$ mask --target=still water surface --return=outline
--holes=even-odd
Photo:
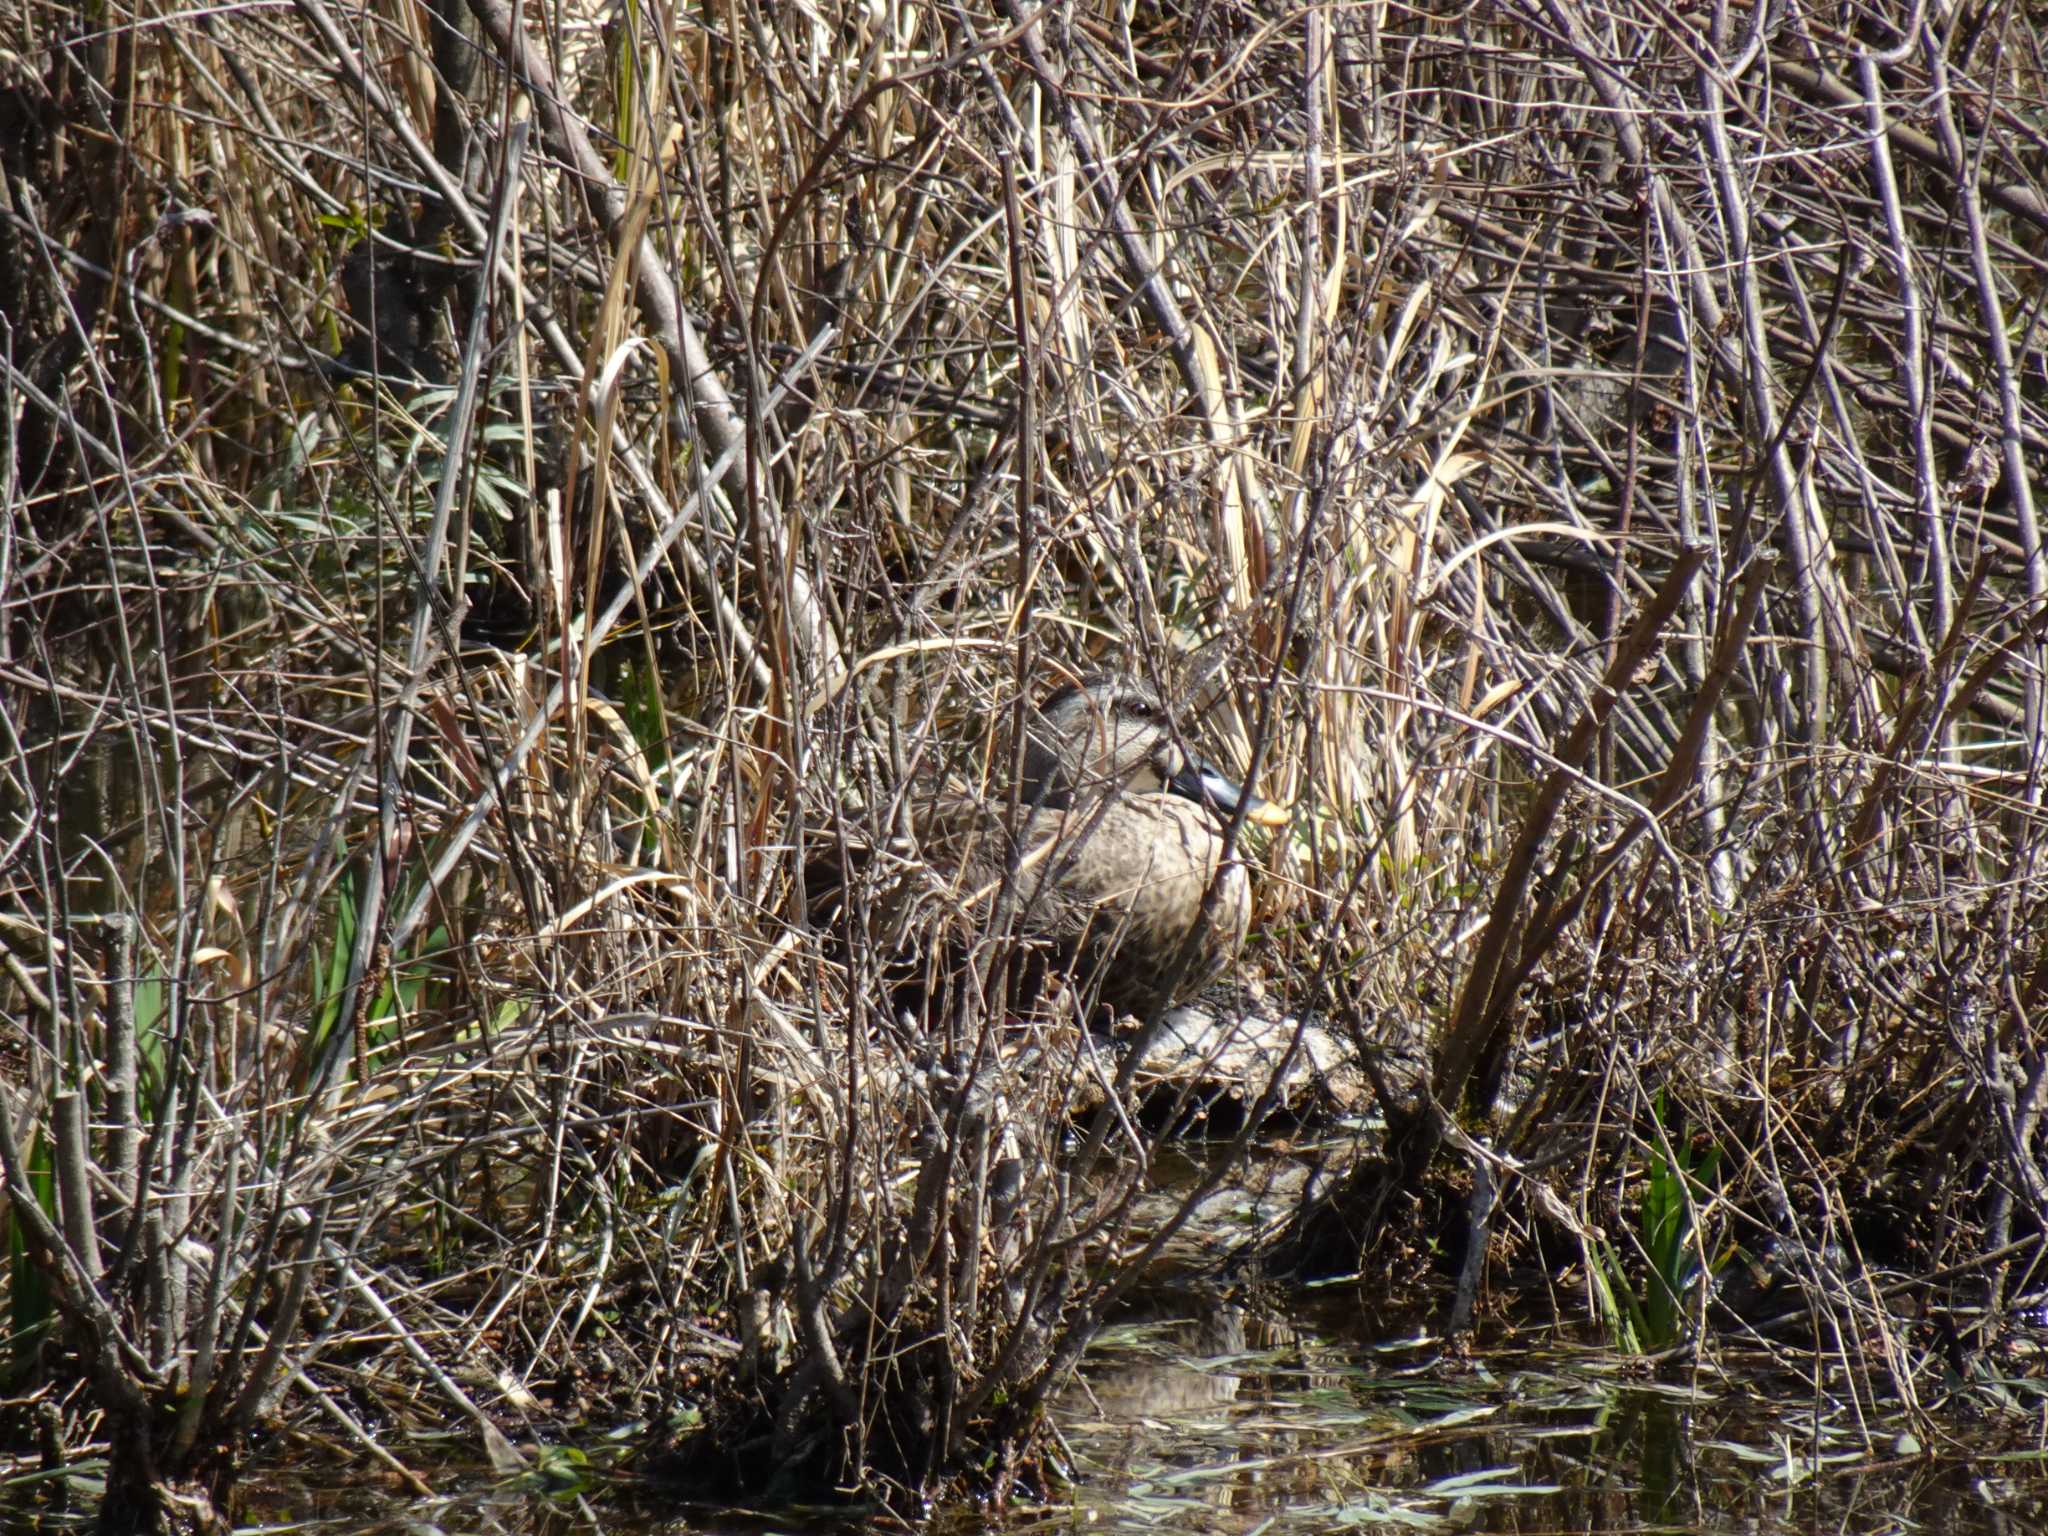
[[[1771,1362],[1709,1351],[1706,1360],[1649,1368],[1621,1356],[1549,1343],[1540,1331],[1457,1356],[1420,1337],[1380,1345],[1341,1344],[1304,1323],[1253,1325],[1215,1307],[1203,1319],[1169,1318],[1108,1329],[1059,1408],[1060,1460],[1073,1483],[1062,1500],[993,1517],[963,1510],[940,1515],[925,1528],[946,1533],[1106,1532],[1126,1536],[1292,1536],[1345,1531],[1650,1533],[2006,1533],[2048,1531],[2048,1392],[2028,1375],[1947,1396],[1916,1419],[1822,1367],[1802,1381]],[[581,1491],[544,1495],[445,1467],[431,1479],[446,1497],[407,1501],[359,1469],[300,1466],[252,1479],[243,1516],[252,1530],[417,1536],[476,1531],[678,1536],[706,1532],[885,1532],[909,1529],[899,1520],[688,1510],[592,1474]]]
[[[1345,1350],[1308,1335],[1276,1348],[1218,1356],[1187,1352],[1184,1342],[1215,1343],[1217,1329],[1180,1327],[1114,1331],[1101,1342],[1086,1382],[1064,1400],[1063,1429],[1077,1479],[1076,1499],[1098,1530],[1299,1534],[1358,1529],[1529,1532],[1999,1532],[2048,1530],[2048,1472],[2039,1453],[2042,1427],[2009,1392],[1995,1414],[1965,1403],[1913,1426],[1902,1412],[1815,1393],[1760,1359],[1743,1378],[1729,1360],[1650,1369],[1612,1354],[1528,1342],[1453,1359],[1425,1340]]]

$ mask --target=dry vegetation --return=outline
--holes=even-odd
[[[723,3],[685,12],[402,0],[216,9],[9,1],[1,14],[0,945],[15,1440],[107,1451],[109,1527],[208,1523],[256,1429],[283,1421],[394,1460],[377,1427],[443,1412],[493,1447],[641,1415],[677,1438],[682,1473],[758,1492],[1028,1478],[1043,1394],[1151,1259],[1123,1239],[1151,1150],[1119,1094],[1134,1064],[1054,1015],[1021,1025],[970,989],[941,1020],[894,1018],[879,976],[927,914],[890,898],[919,871],[886,857],[942,774],[1000,784],[1008,723],[1045,676],[1103,659],[1161,680],[1201,718],[1204,744],[1299,810],[1269,846],[1249,967],[1367,1056],[1387,1129],[1259,1258],[1411,1280],[1418,1223],[1470,1254],[1452,1308],[1535,1260],[1611,1294],[1672,1263],[1623,1236],[1680,1165],[1678,1251],[1776,1253],[1809,1349],[1923,1409],[2031,1283],[2046,1225],[2043,691],[2048,581],[2031,481],[2048,437],[2048,61],[2038,8],[1490,0],[1481,6]],[[865,843],[871,894],[821,934],[802,911],[805,861]],[[1377,1054],[1420,1044],[1421,1078]]]

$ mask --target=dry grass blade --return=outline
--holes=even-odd
[[[1098,1323],[1201,1218],[1200,1194],[1146,1226],[1161,1127],[1231,1098],[1206,1077],[1148,1099],[1174,1028],[1100,1029],[1082,976],[1039,988],[1048,939],[1025,852],[971,870],[930,856],[944,806],[1020,826],[1025,721],[1049,687],[1109,664],[1169,696],[1185,742],[1296,809],[1286,832],[1231,843],[1258,878],[1245,971],[1286,1018],[1231,1101],[1256,1121],[1344,1042],[1392,1123],[1258,1261],[1332,1268],[1408,1294],[1440,1282],[1466,1322],[1491,1255],[1556,1239],[1618,1297],[1656,1268],[1745,1256],[1719,1311],[1823,1362],[1874,1333],[1900,1400],[1925,1403],[1930,1364],[1896,1299],[1946,1320],[1966,1365],[2028,1291],[2048,1216],[2043,847],[2048,584],[2033,480],[2048,444],[2043,308],[2048,40],[2034,11],[1616,7],[1555,0],[1278,13],[1259,7],[734,5],[691,13],[462,2],[185,13],[144,0],[100,12],[25,0],[0,25],[0,1141],[19,1379],[66,1384],[57,1436],[108,1450],[108,1529],[198,1524],[223,1511],[252,1425],[315,1412],[351,1434],[436,1413],[515,1443],[639,1417],[695,1428],[680,1463],[758,1493],[1031,1485],[1049,1391]],[[1605,1242],[1653,1205],[1693,1223],[1680,1242]],[[1216,1075],[1235,1035],[1186,1053]]]

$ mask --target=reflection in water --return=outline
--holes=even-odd
[[[1153,1419],[1175,1419],[1235,1401],[1242,1381],[1234,1371],[1222,1368],[1247,1349],[1243,1308],[1219,1296],[1199,1301],[1190,1316],[1146,1323],[1128,1323],[1106,1332],[1095,1346],[1096,1363],[1060,1396],[1054,1412],[1062,1422],[1130,1423]]]
[[[967,1510],[948,1511],[935,1528],[954,1536],[1011,1536],[1087,1527],[1124,1536],[1317,1536],[1343,1530],[1630,1533],[1647,1532],[1856,1536],[1919,1530],[1989,1536],[2048,1529],[2048,1478],[2010,1403],[2048,1401],[2041,1382],[2002,1381],[2006,1414],[1951,1411],[1933,1422],[1935,1455],[1901,1455],[1906,1424],[1832,1377],[1785,1377],[1762,1355],[1659,1374],[1638,1360],[1553,1342],[1534,1330],[1454,1358],[1428,1337],[1381,1345],[1336,1341],[1297,1318],[1274,1322],[1219,1295],[1181,1295],[1172,1314],[1127,1319],[1107,1329],[1055,1413],[1073,1482],[1066,1503],[995,1519]],[[463,1530],[535,1536],[652,1536],[781,1531],[877,1536],[903,1529],[816,1511],[754,1515],[680,1508],[674,1489],[593,1481],[580,1497],[547,1499],[496,1485],[487,1470],[429,1472],[447,1498],[414,1502],[345,1467],[338,1455],[252,1481],[245,1521],[353,1536]],[[10,1527],[56,1529],[44,1509]]]
[[[1196,1314],[1107,1330],[1078,1384],[1059,1404],[1064,1441],[1074,1455],[1075,1497],[1092,1525],[1116,1532],[1321,1532],[1358,1526],[1436,1530],[1749,1533],[1934,1531],[2003,1533],[2044,1528],[2048,1485],[2033,1454],[1986,1478],[1985,1444],[1942,1457],[1900,1456],[1902,1429],[1847,1391],[1815,1401],[1810,1387],[1775,1376],[1761,1357],[1727,1376],[1703,1367],[1686,1381],[1661,1381],[1637,1361],[1578,1349],[1517,1347],[1451,1360],[1426,1339],[1388,1347],[1340,1347],[1308,1333],[1271,1336],[1236,1308],[1205,1300]]]

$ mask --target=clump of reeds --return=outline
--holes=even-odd
[[[205,1523],[262,1425],[317,1417],[395,1466],[377,1423],[448,1414],[513,1467],[524,1443],[645,1416],[745,1487],[1006,1485],[1028,1474],[1046,1390],[1154,1256],[1129,1225],[1152,1146],[1090,1032],[970,987],[939,1020],[898,1010],[889,977],[959,915],[875,924],[890,852],[944,772],[999,782],[1007,724],[1049,672],[1106,660],[1167,681],[1297,822],[1256,858],[1263,906],[1248,966],[1354,1046],[1384,1100],[1388,1134],[1255,1258],[1360,1272],[1430,1219],[1460,1325],[1502,1252],[1582,1279],[1589,1318],[1627,1293],[1707,1323],[1705,1275],[1775,1255],[1784,1290],[1740,1322],[1823,1355],[1881,1331],[1889,1390],[1916,1401],[1928,1369],[1898,1317],[1938,1311],[1966,1354],[2032,1280],[2048,1210],[2041,1154],[2044,563],[2033,481],[2047,427],[2038,325],[2043,38],[2024,6],[1937,15],[1540,4],[1384,11],[813,7],[526,15],[490,0],[338,13],[302,0],[286,13],[17,7],[5,34],[0,660],[2,1132],[20,1440],[53,1462],[104,1457],[110,1527]],[[805,910],[805,860],[859,843],[875,899],[824,923]]]

